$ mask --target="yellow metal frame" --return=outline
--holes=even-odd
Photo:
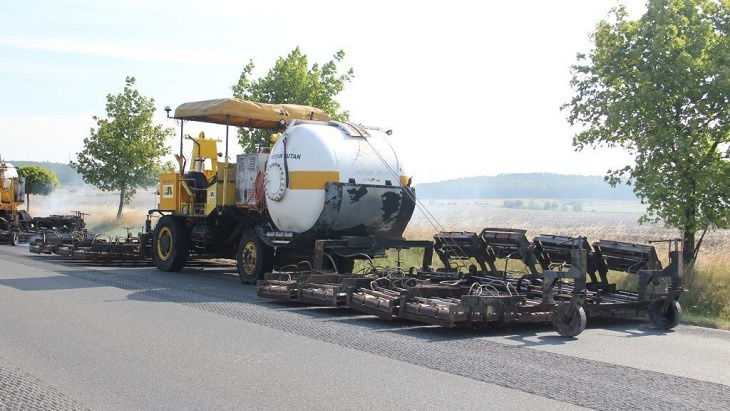
[[[191,171],[198,171],[204,174],[207,182],[216,177],[216,183],[207,188],[203,214],[207,216],[219,205],[231,205],[235,203],[235,165],[228,162],[228,131],[230,126],[258,128],[277,130],[282,129],[293,120],[308,120],[329,121],[330,117],[324,110],[309,106],[290,104],[270,104],[255,102],[234,98],[225,98],[184,103],[177,107],[173,117],[183,122],[187,120],[226,125],[226,136],[224,162],[222,167],[218,160],[217,144],[222,140],[208,138],[202,133],[197,137],[184,137],[181,124],[180,154],[176,156],[179,166],[177,173],[168,173],[160,176],[160,201],[159,208],[163,210],[174,210],[181,214],[191,216],[198,215],[194,202],[195,196],[186,179]],[[320,180],[332,179],[333,175],[294,175],[292,179],[306,187],[319,184]],[[183,137],[192,140],[194,145],[188,170],[184,170],[185,160],[182,153],[183,145]],[[196,159],[202,160],[204,164],[210,164],[208,169],[196,169]]]
[[[9,178],[10,182],[8,187],[4,186],[6,181],[5,174],[8,168],[8,167],[4,161],[0,160],[0,210],[8,211],[14,223],[18,223],[19,218],[17,212],[20,205],[24,204],[24,200],[22,198],[22,194],[18,195],[17,188],[22,184],[21,177],[15,177]]]

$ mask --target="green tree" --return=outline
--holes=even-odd
[[[349,111],[341,111],[340,104],[334,99],[344,88],[345,84],[355,76],[352,68],[348,69],[344,74],[340,74],[337,65],[343,60],[345,53],[341,50],[334,54],[334,59],[322,65],[315,63],[309,68],[308,57],[297,47],[285,58],[279,58],[273,67],[264,78],[252,80],[251,76],[255,66],[252,60],[245,66],[236,84],[232,86],[233,96],[242,99],[275,104],[295,104],[308,105],[324,110],[334,119],[344,121],[349,120]],[[245,152],[250,153],[256,152],[260,146],[267,146],[271,132],[266,130],[254,130],[241,127],[238,132],[239,141]]]
[[[18,175],[24,178],[25,182],[26,204],[26,210],[29,210],[30,204],[30,195],[48,195],[60,186],[60,181],[54,172],[45,168],[36,165],[18,166]]]
[[[134,197],[137,188],[150,187],[156,182],[162,169],[161,157],[170,153],[170,148],[166,146],[166,138],[173,134],[173,129],[153,124],[153,116],[155,111],[154,100],[143,97],[134,87],[135,77],[127,77],[123,92],[116,95],[107,95],[106,113],[108,118],[103,119],[94,115],[97,127],[90,130],[90,136],[84,139],[84,150],[77,154],[77,161],[69,163],[83,178],[85,182],[93,185],[104,191],[120,191],[117,219],[121,218],[124,205],[128,205]]]
[[[619,6],[609,13],[609,19],[600,22],[592,35],[593,47],[588,55],[578,53],[577,64],[572,66],[574,97],[562,107],[567,110],[570,125],[580,125],[584,128],[574,136],[573,145],[578,150],[602,146],[623,148],[634,157],[634,164],[608,171],[605,180],[612,185],[633,184],[634,192],[648,207],[640,222],[664,223],[683,232],[684,261],[689,264],[696,259],[705,233],[709,230],[729,227],[730,173],[729,155],[730,119],[730,2],[706,0],[648,0],[646,13],[637,20],[630,20],[625,7]]]

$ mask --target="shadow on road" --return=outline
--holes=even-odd
[[[580,338],[567,338],[557,335],[550,323],[508,323],[503,325],[492,323],[472,328],[449,328],[396,318],[388,320],[343,307],[335,307],[308,305],[296,302],[283,302],[259,298],[254,286],[241,284],[233,266],[227,265],[188,266],[179,273],[163,272],[151,267],[88,266],[77,262],[54,258],[53,263],[58,264],[57,275],[32,278],[18,278],[0,279],[0,284],[25,291],[38,291],[111,286],[131,291],[125,299],[150,302],[159,301],[189,304],[229,303],[246,305],[253,308],[299,316],[304,320],[326,323],[337,323],[360,328],[370,332],[399,334],[434,342],[488,338],[499,338],[512,341],[523,346],[538,345],[563,345]],[[607,329],[614,337],[633,338],[668,334],[672,332],[655,328],[647,320],[589,318],[586,329]],[[42,260],[49,261],[48,256],[28,256],[35,261]],[[248,307],[232,307],[237,311],[245,312]]]
[[[58,275],[54,276],[23,278],[0,279],[0,285],[14,288],[23,291],[43,291],[86,288],[103,287],[106,285],[97,283],[80,280],[76,278],[64,275]]]
[[[300,303],[260,300],[268,309],[296,314],[324,322],[336,322],[362,328],[372,332],[397,334],[425,339],[433,342],[476,339],[483,338],[500,338],[517,342],[524,346],[551,345],[563,345],[579,339],[580,335],[573,338],[560,337],[549,323],[508,323],[503,325],[495,324],[471,328],[463,327],[448,328],[397,318],[389,320],[342,307],[332,307],[305,305]],[[612,319],[594,318],[588,320],[586,330],[603,329],[610,331],[618,337],[631,338],[671,334],[672,330],[658,329],[646,320],[633,318],[629,319],[611,318]]]

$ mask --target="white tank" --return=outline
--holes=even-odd
[[[364,128],[350,124],[330,122],[294,124],[283,133],[273,146],[266,166],[265,185],[266,202],[271,219],[279,230],[301,233],[314,228],[326,232],[338,231],[344,235],[354,227],[369,227],[357,233],[371,235],[375,231],[392,232],[394,223],[399,226],[394,235],[400,235],[412,213],[412,208],[404,207],[402,184],[408,184],[405,172],[384,131],[372,128]]]
[[[8,189],[12,186],[12,179],[19,177],[16,168],[12,164],[8,163],[4,163],[4,167],[1,169],[3,170],[2,175],[2,180],[3,188]]]

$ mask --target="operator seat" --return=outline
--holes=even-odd
[[[196,171],[189,171],[188,176],[189,186],[193,193],[195,198],[194,201],[201,203],[207,202],[206,201],[207,188],[215,182],[215,178],[209,182],[206,177],[202,172]]]

